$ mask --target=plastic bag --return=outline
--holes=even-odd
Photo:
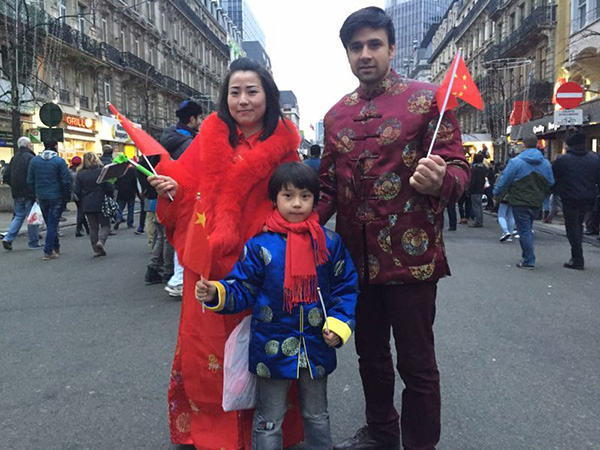
[[[27,217],[27,225],[36,225],[40,226],[44,224],[44,221],[41,209],[38,203],[36,202],[35,202],[32,207],[28,216]]]
[[[231,333],[225,345],[224,360],[224,374],[222,407],[225,412],[246,409],[251,409],[255,407],[257,397],[256,380],[256,376],[249,372],[249,348],[251,325],[251,316],[246,316]]]

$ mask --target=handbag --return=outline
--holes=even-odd
[[[256,376],[248,370],[249,364],[249,346],[251,330],[251,315],[245,317],[230,334],[225,345],[223,368],[223,390],[222,407],[225,412],[237,410],[250,409],[255,408],[257,396]]]
[[[112,218],[117,216],[119,209],[117,202],[110,196],[105,194],[102,204],[101,211],[102,215],[107,218]]]

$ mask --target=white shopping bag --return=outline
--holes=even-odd
[[[224,377],[222,407],[225,412],[246,409],[251,409],[255,407],[257,394],[256,389],[256,379],[255,375],[249,372],[249,348],[251,325],[251,316],[246,316],[232,332],[225,345],[224,360]]]
[[[41,209],[38,203],[36,202],[35,202],[32,207],[30,212],[27,218],[27,225],[38,225],[40,226],[44,224],[44,221]]]

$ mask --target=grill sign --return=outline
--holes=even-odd
[[[64,115],[63,120],[68,126],[93,130],[94,128],[94,120],[90,118],[86,118],[68,115]]]

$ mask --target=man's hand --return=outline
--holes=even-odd
[[[216,295],[216,287],[214,283],[208,280],[201,278],[196,284],[195,292],[195,296],[197,300],[203,303],[209,302],[213,301]]]
[[[323,329],[323,336],[325,341],[327,345],[331,347],[335,347],[339,345],[341,342],[341,338],[335,333],[331,331],[327,331],[326,329]]]
[[[424,195],[428,195],[434,197],[439,197],[446,171],[447,164],[439,155],[430,155],[430,158],[423,158],[419,160],[417,168],[409,180],[410,185],[418,192]]]
[[[178,185],[176,181],[172,178],[167,176],[161,175],[157,175],[148,177],[148,181],[151,186],[155,188],[159,196],[166,198],[172,197],[173,199],[176,195],[178,190]]]

